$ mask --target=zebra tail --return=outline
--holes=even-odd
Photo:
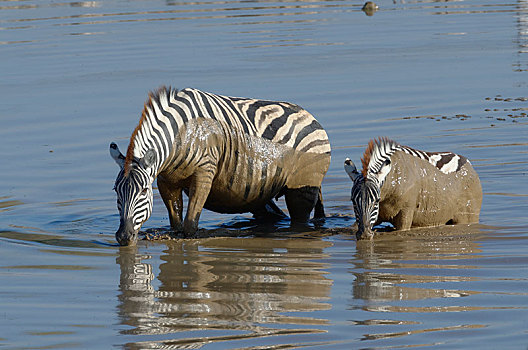
[[[322,197],[322,193],[321,188],[319,188],[319,192],[316,204],[314,210],[314,219],[318,220],[323,219],[326,217],[324,209],[323,201]]]

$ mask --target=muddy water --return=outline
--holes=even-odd
[[[201,348],[205,349],[322,348],[502,348],[525,349],[528,344],[527,174],[528,170],[528,3],[485,0],[443,2],[417,1],[378,2],[380,9],[370,17],[361,11],[362,4],[348,1],[43,1],[0,1],[0,160],[0,347],[12,349],[103,348]],[[285,222],[275,227],[255,226],[247,215],[233,216],[204,212],[201,222],[202,234],[220,237],[166,241],[143,241],[134,249],[113,246],[118,220],[112,185],[118,169],[108,155],[108,144],[115,140],[123,149],[139,117],[148,90],[162,84],[194,87],[223,94],[293,101],[310,110],[327,129],[333,148],[333,160],[323,186],[328,219],[323,227],[292,231]],[[479,225],[468,227],[449,227],[398,233],[384,232],[373,242],[355,242],[350,228],[354,221],[349,199],[350,183],[341,166],[346,156],[358,161],[369,138],[388,135],[401,143],[431,151],[449,150],[468,156],[481,178],[485,196]],[[169,223],[160,198],[156,193],[153,215],[143,228],[148,234],[164,233]]]

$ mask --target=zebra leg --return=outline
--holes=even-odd
[[[183,209],[182,192],[182,188],[178,187],[174,189],[170,187],[169,183],[164,180],[162,176],[158,176],[157,181],[158,189],[169,214],[169,218],[171,229],[177,231],[182,231],[182,217]]]
[[[285,213],[274,203],[273,199],[272,199],[262,208],[258,209],[260,210],[255,210],[251,212],[254,216],[255,219],[260,220],[270,220],[277,221],[282,219],[286,217]]]
[[[316,205],[318,199],[319,187],[306,186],[301,188],[293,189],[286,189],[285,193],[285,197],[286,203],[290,216],[292,222],[300,223],[304,223],[309,220],[310,214]],[[318,210],[320,211],[320,207]]]
[[[314,219],[316,220],[320,220],[325,218],[326,217],[324,209],[322,194],[321,188],[319,188],[317,201],[315,205],[314,214]]]
[[[412,209],[406,208],[402,208],[399,213],[395,216],[393,224],[397,230],[408,230],[411,228],[414,214]]]
[[[186,216],[184,220],[183,231],[185,236],[189,237],[195,234],[198,229],[198,224],[201,212],[210,192],[214,175],[214,171],[201,170],[197,170],[197,172],[192,176],[189,189],[189,198]]]

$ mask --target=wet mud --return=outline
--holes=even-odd
[[[298,227],[292,228],[268,226],[255,224],[253,228],[246,228],[242,229],[234,227],[228,227],[209,229],[199,229],[197,233],[191,237],[187,237],[181,232],[176,232],[169,229],[155,228],[140,232],[138,239],[149,242],[161,242],[199,239],[218,238],[250,238],[254,237],[263,238],[281,238],[285,239],[298,238],[322,238],[337,235],[348,237],[355,240],[358,225],[354,224],[348,227],[320,227],[306,226],[303,230]],[[371,240],[359,240],[358,245],[368,241],[372,242],[392,240],[411,239],[425,237],[443,238],[452,240],[457,238],[464,239],[465,236],[471,236],[483,233],[483,230],[500,229],[497,227],[493,227],[480,224],[466,224],[423,227],[412,228],[408,230],[397,230],[388,224],[374,228],[374,238]],[[335,216],[335,218],[343,216]]]

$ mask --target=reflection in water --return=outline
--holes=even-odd
[[[477,258],[481,251],[477,244],[469,236],[420,237],[418,232],[414,233],[418,236],[398,237],[389,237],[372,242],[368,241],[358,243],[355,259],[353,294],[354,298],[361,299],[371,302],[402,300],[418,300],[422,299],[463,297],[479,293],[474,291],[440,288],[425,288],[427,284],[434,285],[438,284],[475,281],[474,277],[464,276],[464,271],[476,268],[468,264],[468,260]],[[436,230],[451,230],[447,226]],[[409,283],[420,287],[406,287]],[[445,271],[451,272],[446,276]],[[418,231],[428,232],[424,229]]]
[[[170,242],[168,248],[162,256],[157,279],[153,272],[154,259],[146,255],[139,255],[136,248],[122,248],[117,261],[121,268],[119,306],[121,322],[131,327],[124,333],[137,335],[164,334],[195,330],[200,330],[200,337],[189,339],[170,339],[156,342],[157,345],[173,345],[182,343],[199,345],[204,342],[203,331],[216,329],[245,331],[250,333],[233,335],[230,339],[245,337],[258,337],[281,334],[320,333],[319,329],[305,329],[300,326],[317,326],[328,324],[326,319],[302,316],[297,313],[329,309],[330,305],[322,301],[328,300],[332,282],[323,275],[326,265],[318,260],[325,257],[322,250],[331,244],[320,240],[277,240],[252,238],[248,239],[218,239]],[[296,325],[298,329],[279,329],[269,326],[274,325]],[[207,341],[229,340],[224,337],[218,338],[207,337]]]
[[[101,1],[79,1],[77,2],[70,2],[54,3],[56,2],[48,3],[37,3],[29,4],[25,3],[20,5],[21,4],[2,6],[0,6],[0,10],[7,10],[34,9],[50,7],[58,7],[62,6],[81,7],[88,8],[101,7]]]
[[[343,42],[329,41],[319,41],[316,37],[315,32],[308,36],[299,35],[299,29],[313,31],[317,29],[316,24],[331,20],[337,14],[358,10],[350,10],[350,3],[339,0],[297,0],[293,2],[282,0],[214,0],[210,1],[168,1],[162,6],[140,1],[137,6],[124,8],[117,11],[112,7],[97,1],[28,4],[7,6],[0,6],[0,14],[14,9],[24,10],[50,7],[59,8],[50,15],[46,12],[21,11],[6,19],[0,19],[1,29],[11,30],[22,36],[24,40],[0,41],[0,45],[41,42],[50,38],[42,39],[41,29],[52,27],[61,31],[67,31],[66,35],[110,35],[111,31],[90,30],[91,28],[116,24],[122,24],[128,26],[150,22],[176,22],[199,21],[204,28],[210,26],[238,26],[243,27],[264,25],[267,29],[249,36],[249,40],[241,40],[239,48],[252,48],[294,46],[318,46],[343,45]],[[273,25],[294,24],[285,29],[273,28]],[[301,23],[309,26],[300,27]],[[46,17],[40,14],[47,13]],[[76,28],[70,30],[70,26]]]
[[[87,13],[35,18],[36,17],[27,17],[12,19],[4,21],[10,23],[61,20],[73,20],[61,22],[60,25],[98,24],[119,23],[177,20],[201,19],[241,18],[260,17],[312,15],[322,13],[329,13],[348,8],[349,5],[331,0],[314,1],[310,0],[298,0],[293,4],[286,4],[279,1],[253,1],[236,0],[232,1],[190,2],[185,1],[169,4],[177,5],[177,9],[165,10],[155,10],[127,11],[108,13]],[[83,2],[74,7],[98,7],[98,2]],[[0,7],[0,11],[12,8]],[[175,17],[170,15],[180,15]]]
[[[9,199],[11,198],[7,196],[3,197],[0,197],[0,212],[6,211],[11,209],[12,207],[24,204],[22,201],[13,199]]]
[[[469,329],[473,329],[484,328],[484,325],[460,325],[456,326],[452,326],[436,328],[418,330],[414,331],[394,332],[390,333],[374,334],[369,334],[364,336],[361,340],[374,340],[381,339],[398,337],[411,335],[424,333],[444,331],[462,330]],[[429,345],[434,345],[433,343]]]
[[[375,12],[379,9],[378,5],[371,1],[368,1],[363,5],[362,10],[367,16],[373,16]]]
[[[482,258],[482,251],[476,240],[480,232],[479,228],[454,226],[442,228],[413,230],[406,234],[395,236],[386,236],[374,241],[363,241],[358,243],[353,262],[355,266],[352,271],[354,278],[352,295],[359,304],[356,308],[365,311],[369,318],[380,313],[396,316],[398,320],[371,319],[354,321],[359,325],[374,325],[385,324],[402,325],[401,329],[392,328],[380,333],[378,328],[370,328],[363,334],[362,341],[370,341],[438,332],[479,329],[487,326],[479,323],[448,324],[444,326],[431,328],[423,327],[422,322],[414,322],[416,314],[464,312],[496,309],[496,306],[482,305],[476,306],[468,305],[468,300],[459,298],[481,294],[481,291],[467,290],[456,286],[476,286],[482,279],[476,276],[477,261]],[[449,302],[444,298],[456,298]],[[423,300],[417,304],[416,300]],[[410,319],[404,315],[411,315]],[[467,231],[462,234],[461,230]]]

